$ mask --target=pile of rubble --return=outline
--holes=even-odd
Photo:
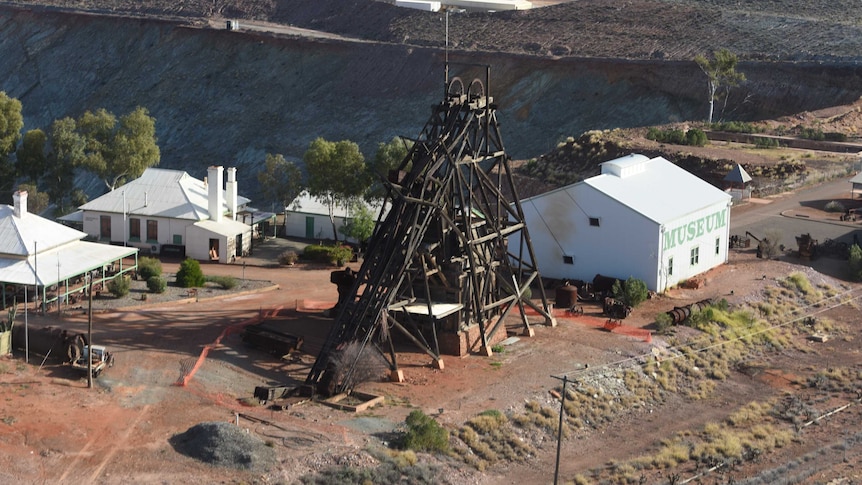
[[[196,425],[190,428],[185,432],[172,437],[170,442],[178,452],[212,465],[261,472],[265,472],[274,468],[278,464],[274,448],[270,445],[240,426],[225,422],[208,422]]]

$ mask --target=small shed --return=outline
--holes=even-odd
[[[750,176],[739,163],[736,163],[733,169],[725,176],[723,180],[726,184],[726,188],[725,191],[731,195],[734,200],[743,200],[751,197],[751,189],[745,186],[753,179]]]
[[[242,257],[248,254],[251,246],[252,231],[250,226],[241,222],[229,220],[216,221],[208,220],[200,221],[188,227],[186,231],[188,241],[186,245],[186,256],[198,260],[225,263],[233,262],[237,257]]]

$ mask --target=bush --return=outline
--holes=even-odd
[[[673,320],[671,316],[667,313],[660,313],[656,315],[655,320],[656,325],[658,333],[664,333],[673,326]]]
[[[404,448],[415,451],[432,451],[447,452],[449,445],[449,432],[432,418],[426,415],[421,410],[415,410],[408,415],[405,421],[407,426],[407,430],[403,438],[402,444]]]
[[[691,129],[686,132],[686,144],[692,146],[705,146],[707,143],[707,137],[704,131],[699,129]]]
[[[824,210],[827,212],[845,212],[845,206],[840,202],[832,200],[825,205]]]
[[[295,263],[298,259],[298,254],[294,251],[286,251],[281,253],[278,258],[279,263],[283,265],[291,265]]]
[[[663,143],[667,143],[680,145],[703,146],[706,144],[707,140],[706,134],[700,129],[690,129],[686,131],[675,129],[661,130],[653,127],[648,130],[646,138]]]
[[[223,289],[229,290],[237,286],[238,282],[237,279],[231,276],[209,276],[205,278],[207,282],[211,282],[217,284]]]
[[[150,292],[155,293],[164,293],[166,289],[167,284],[165,278],[159,275],[151,276],[146,280],[147,286]]]
[[[854,244],[850,247],[849,254],[849,260],[848,264],[851,279],[855,281],[862,281],[862,248],[856,244]]]
[[[307,259],[318,262],[341,266],[352,259],[353,251],[350,247],[341,245],[335,246],[309,245],[303,250],[303,256]]]
[[[204,286],[206,280],[201,270],[199,262],[193,259],[185,259],[181,264],[179,270],[176,275],[176,281],[179,286],[185,288],[200,287]]]
[[[114,278],[107,283],[107,288],[110,293],[116,297],[119,298],[129,295],[131,285],[130,278],[124,275],[121,275]]]
[[[755,147],[762,149],[771,149],[780,147],[778,139],[773,138],[759,137],[754,137]]]
[[[647,299],[648,295],[648,291],[645,281],[631,277],[623,283],[618,280],[616,280],[612,288],[614,298],[631,307],[634,308]]]
[[[149,281],[150,278],[154,276],[161,276],[162,272],[162,268],[161,261],[152,257],[142,257],[138,263],[138,274],[140,278],[145,281]]]
[[[800,131],[800,137],[806,139],[818,141],[822,141],[826,138],[821,128],[813,128],[803,127]]]
[[[720,131],[736,133],[755,133],[764,132],[763,128],[754,125],[750,123],[735,121],[728,122],[712,123],[711,128],[716,131]]]

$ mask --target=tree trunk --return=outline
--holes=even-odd
[[[333,235],[335,242],[338,242],[338,236],[334,214],[335,204],[336,202],[333,196],[328,196],[327,201],[329,216],[330,221],[332,225]]]
[[[715,94],[717,90],[717,84],[711,81],[709,83],[709,108],[708,123],[712,124],[714,114]]]

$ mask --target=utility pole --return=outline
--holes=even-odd
[[[87,350],[86,354],[87,362],[88,388],[93,389],[92,359],[92,310],[93,288],[92,289],[93,281],[93,277],[92,273],[88,273],[89,286],[88,293],[88,323]]]
[[[559,418],[559,424],[557,440],[556,459],[554,478],[554,485],[558,484],[560,464],[562,434],[565,411],[565,406],[564,408],[566,397],[568,379],[566,375],[562,377],[563,385],[561,395],[561,400]],[[560,379],[559,377],[551,376],[556,379]]]

